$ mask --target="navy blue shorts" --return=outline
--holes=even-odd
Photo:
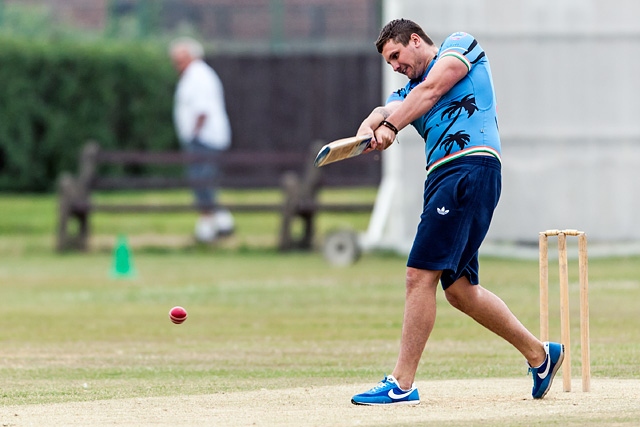
[[[466,276],[472,284],[479,284],[479,274],[478,251],[489,229],[490,223],[501,192],[501,168],[499,160],[492,156],[473,156],[462,157],[439,167],[428,175],[425,184],[423,212],[406,266],[425,270],[442,271],[441,283],[444,290],[462,276]]]

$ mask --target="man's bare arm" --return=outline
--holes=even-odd
[[[357,135],[368,134],[372,134],[379,126],[382,121],[387,119],[401,104],[398,100],[397,102],[393,102],[383,106],[376,107],[370,114],[361,124],[358,130]]]
[[[200,114],[196,119],[196,123],[194,129],[193,135],[193,139],[197,139],[199,136],[200,132],[206,121],[207,117],[205,114]]]

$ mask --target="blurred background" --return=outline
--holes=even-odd
[[[167,47],[172,37],[189,35],[203,42],[207,59],[224,83],[228,111],[232,124],[234,149],[266,149],[307,152],[307,148],[314,139],[332,140],[355,133],[360,121],[381,99],[381,66],[373,45],[381,19],[381,2],[365,0],[334,1],[234,0],[40,0],[30,1],[0,0],[0,73],[5,84],[0,91],[0,189],[15,191],[51,191],[60,170],[75,170],[80,147],[91,137],[107,148],[162,149],[177,147],[171,120],[172,96],[177,78],[168,58]],[[380,164],[359,163],[374,184],[379,177]],[[337,166],[336,174],[354,173],[353,169]]]
[[[237,51],[270,52],[295,49],[332,51],[339,50],[356,51],[369,51],[373,39],[378,35],[383,0],[349,0],[345,1],[317,0],[81,0],[2,0],[2,26],[5,33],[34,37],[136,39],[169,39],[172,35],[189,33],[197,36],[220,51]]]
[[[61,171],[76,171],[80,149],[89,138],[110,149],[167,150],[178,148],[171,120],[172,97],[177,77],[168,59],[167,45],[175,36],[190,35],[204,42],[207,60],[223,80],[233,135],[233,150],[254,150],[307,154],[314,141],[327,141],[352,135],[365,115],[405,80],[386,67],[372,45],[382,25],[392,18],[409,17],[421,24],[438,44],[453,31],[465,30],[476,36],[491,60],[498,100],[504,160],[504,193],[485,247],[513,254],[513,246],[535,246],[538,231],[557,228],[582,228],[609,253],[638,251],[640,236],[634,213],[640,209],[640,198],[634,186],[640,179],[635,163],[640,153],[640,106],[635,95],[640,89],[635,73],[640,45],[640,6],[632,0],[483,1],[395,0],[0,0],[0,177],[0,191],[6,194],[25,193],[52,194]],[[407,252],[415,229],[423,179],[422,144],[413,130],[405,130],[400,138],[407,142],[375,158],[363,157],[331,166],[323,179],[336,186],[353,183],[375,189],[382,183],[363,246]],[[263,184],[276,187],[281,177],[275,175]]]

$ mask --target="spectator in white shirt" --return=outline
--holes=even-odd
[[[216,154],[227,149],[231,143],[231,129],[225,106],[223,86],[217,74],[203,59],[204,53],[202,45],[198,41],[185,37],[174,40],[171,44],[169,51],[171,59],[180,76],[175,92],[174,107],[174,119],[177,135],[183,148],[190,153],[204,153],[215,158]],[[195,228],[195,235],[198,240],[205,242],[213,241],[217,237],[232,234],[234,227],[233,216],[226,210],[217,208],[217,179],[220,172],[218,166],[214,163],[190,164],[188,171],[189,179],[211,181],[211,187],[194,187],[195,200],[199,208],[200,215]]]

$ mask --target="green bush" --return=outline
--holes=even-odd
[[[78,155],[81,147],[88,139],[95,139],[108,148],[151,149],[177,148],[171,114],[173,92],[177,78],[164,48],[131,43],[125,44],[105,41],[86,43],[0,39],[0,160],[0,191],[49,191],[53,189],[58,175],[62,170],[76,171]]]

